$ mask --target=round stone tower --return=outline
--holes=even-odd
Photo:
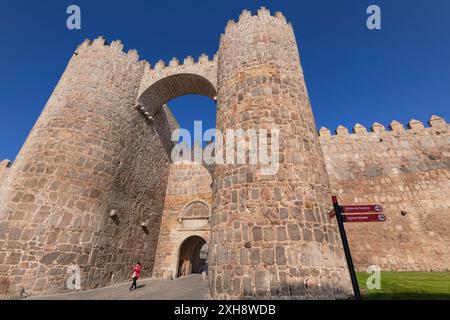
[[[78,47],[47,104],[10,170],[4,204],[5,218],[0,221],[0,281],[2,289],[17,290],[22,288],[34,294],[57,292],[67,288],[68,273],[79,270],[82,289],[105,285],[129,278],[129,264],[139,259],[150,275],[154,257],[148,253],[155,251],[159,229],[159,214],[162,210],[166,177],[168,173],[170,159],[160,137],[146,119],[134,106],[146,62],[140,62],[136,51],[122,52],[123,46],[119,41],[114,41],[108,46],[101,37],[92,42],[88,40]],[[143,232],[142,223],[149,225],[150,233]],[[163,121],[155,114],[155,122]]]
[[[265,165],[229,165],[216,165],[214,176],[214,199],[212,225],[212,239],[210,249],[210,290],[213,297],[230,299],[241,298],[347,298],[351,293],[351,286],[336,223],[328,219],[327,212],[331,207],[329,182],[303,75],[297,45],[292,27],[279,12],[272,16],[269,11],[262,7],[254,17],[247,10],[241,14],[237,23],[230,20],[220,42],[218,68],[218,94],[217,127],[222,133],[229,129],[279,129],[279,165],[277,173],[266,175],[259,169]]]

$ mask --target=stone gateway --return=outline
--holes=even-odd
[[[362,125],[355,125],[352,134],[341,125],[334,136],[325,127],[317,131],[301,65],[297,43],[292,27],[281,13],[272,14],[262,7],[255,15],[244,9],[237,22],[230,21],[221,36],[217,55],[210,59],[205,54],[195,61],[190,56],[181,62],[174,58],[167,66],[162,60],[153,67],[139,58],[135,50],[124,52],[120,40],[107,44],[102,37],[82,43],[76,50],[43,111],[14,162],[0,161],[0,292],[19,292],[22,288],[34,296],[65,291],[70,270],[79,266],[82,289],[89,289],[130,280],[130,263],[142,261],[143,277],[170,278],[208,271],[211,297],[215,299],[344,299],[353,294],[336,221],[328,218],[332,194],[337,194],[343,204],[379,203],[385,208],[386,224],[348,225],[349,240],[357,269],[364,270],[371,265],[378,265],[384,270],[448,270],[450,263],[450,134],[445,120],[433,115],[427,127],[413,119],[406,128],[394,120],[388,130],[376,122],[369,133]],[[279,129],[279,169],[275,175],[262,175],[258,164],[218,164],[210,166],[192,162],[171,163],[172,133],[179,125],[167,106],[171,99],[188,94],[201,94],[217,101],[217,128],[223,131],[227,129]]]

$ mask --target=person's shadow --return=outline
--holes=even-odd
[[[140,289],[145,287],[147,285],[145,284],[139,284],[141,285],[137,285],[136,288],[136,289]]]

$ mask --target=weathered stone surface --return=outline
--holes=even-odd
[[[273,250],[263,250],[262,255],[262,259],[263,263],[267,264],[268,265],[272,265],[274,262],[274,255]]]
[[[253,227],[253,240],[255,241],[259,241],[263,239],[263,235],[262,228],[260,227]]]
[[[22,256],[23,255],[19,252],[10,252],[6,258],[5,262],[3,263],[6,265],[16,265],[19,263]]]
[[[77,254],[75,253],[67,253],[60,255],[57,260],[58,264],[62,265],[63,266],[68,265],[74,262],[74,261],[77,256]]]
[[[45,255],[41,258],[40,263],[44,264],[45,265],[49,265],[51,264],[59,257],[60,253],[61,252],[52,252]]]

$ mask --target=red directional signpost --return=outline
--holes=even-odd
[[[352,284],[356,301],[361,299],[359,287],[357,280],[356,275],[345,230],[344,223],[351,222],[382,222],[386,221],[385,215],[381,214],[383,210],[382,206],[378,205],[354,205],[340,206],[335,195],[332,198],[334,209],[329,212],[330,220],[336,216],[341,237]]]

